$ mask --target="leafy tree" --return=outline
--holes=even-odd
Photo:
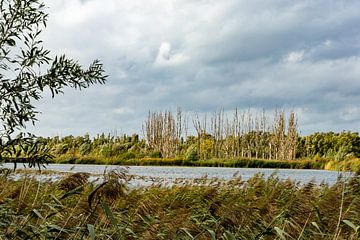
[[[104,84],[106,80],[102,64],[97,60],[93,61],[86,70],[78,62],[68,58],[63,55],[51,57],[50,51],[44,48],[40,35],[46,24],[48,17],[44,3],[40,0],[0,0],[0,119],[0,161],[24,161],[34,164],[51,157],[49,153],[35,136],[29,133],[23,133],[27,123],[36,123],[38,112],[34,106],[34,102],[40,99],[44,91],[50,91],[53,97],[57,94],[62,93],[65,87],[80,89],[86,88],[94,84]]]

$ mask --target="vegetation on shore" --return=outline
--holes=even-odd
[[[226,150],[226,138],[221,141],[216,140],[212,135],[207,134],[206,146],[199,140],[199,136],[194,136],[190,135],[185,138],[180,138],[176,144],[174,152],[171,156],[164,156],[164,152],[153,146],[147,138],[141,138],[136,133],[130,136],[126,135],[119,136],[101,134],[92,138],[88,135],[75,137],[70,135],[65,137],[39,138],[37,143],[42,146],[54,157],[48,162],[55,163],[93,164],[132,165],[186,166],[206,166],[268,168],[326,169],[327,170],[345,170],[356,171],[360,169],[360,137],[358,133],[348,132],[335,133],[331,132],[325,133],[316,133],[306,136],[297,136],[294,151],[296,159],[260,158],[260,150],[257,155],[256,145],[260,149],[261,145],[256,143],[255,140],[260,142],[271,147],[271,140],[257,139],[253,132],[239,137],[237,143],[241,145],[237,151],[241,155],[236,157],[236,154],[225,154]],[[251,143],[252,144],[251,151],[245,154],[248,150],[246,146]],[[270,139],[275,137],[270,134],[267,135],[261,134]],[[279,156],[274,151],[273,156]],[[164,139],[161,141],[165,142],[168,140]],[[241,151],[246,155],[242,156]],[[213,148],[217,148],[216,152]]]
[[[136,166],[178,166],[201,167],[223,167],[246,168],[273,168],[296,169],[321,169],[334,170],[335,165],[331,165],[330,167],[326,168],[331,161],[325,159],[313,160],[304,160],[288,161],[274,160],[252,159],[210,159],[198,161],[193,161],[180,158],[153,158],[131,159],[126,159],[108,158],[98,157],[66,156],[66,155],[54,159],[51,163],[70,164],[96,164],[100,165],[104,164],[109,165]]]
[[[206,114],[202,117],[197,114],[193,115],[194,135],[188,133],[189,129],[184,112],[179,109],[175,114],[170,111],[160,112],[150,112],[143,126],[143,138],[138,134],[128,135],[106,134],[100,134],[92,138],[87,134],[83,136],[76,136],[38,138],[31,144],[18,143],[11,147],[11,151],[1,151],[1,160],[9,162],[26,162],[31,154],[36,152],[35,156],[40,162],[63,163],[130,165],[192,166],[250,167],[257,168],[284,168],[343,170],[357,171],[360,167],[360,136],[357,132],[323,133],[316,133],[306,136],[300,136],[297,131],[297,120],[295,114],[291,111],[287,118],[284,111],[276,111],[271,121],[265,112],[257,113],[246,111],[234,110],[232,118],[222,110],[216,112],[209,118]]]
[[[356,158],[354,159],[349,159],[341,161],[327,159],[299,160],[285,161],[287,160],[276,160],[254,159],[210,159],[198,161],[193,161],[180,158],[148,158],[148,157],[140,159],[124,159],[113,157],[114,158],[95,157],[83,156],[63,155],[52,160],[50,163],[65,164],[83,164],[106,165],[137,166],[177,166],[200,167],[221,167],[244,168],[258,168],[293,169],[313,169],[324,170],[347,171],[355,172],[360,170],[360,160]]]
[[[339,178],[336,184],[329,186],[312,184],[300,185],[290,181],[280,181],[275,175],[266,180],[260,174],[247,181],[243,181],[238,177],[220,186],[212,184],[200,186],[186,184],[169,187],[153,186],[145,188],[126,189],[127,176],[121,170],[106,174],[104,183],[88,183],[86,174],[78,173],[70,176],[59,182],[38,182],[30,177],[15,181],[4,175],[0,178],[0,183],[3,187],[0,193],[0,239],[7,239],[358,239],[360,235],[360,179],[358,175],[347,179]]]

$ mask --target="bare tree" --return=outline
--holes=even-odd
[[[288,126],[287,137],[286,142],[287,146],[286,148],[288,152],[287,157],[288,160],[294,160],[295,158],[298,133],[297,130],[297,119],[294,112],[292,110],[289,115]]]
[[[178,154],[180,150],[181,140],[183,136],[184,124],[185,126],[184,118],[182,110],[179,107],[177,110],[176,117],[174,117],[173,113],[169,110],[162,112],[155,112],[149,111],[147,119],[144,123],[142,129],[147,143],[150,149],[160,152],[163,157],[173,157]]]
[[[221,109],[213,113],[208,121],[207,114],[200,115],[196,112],[192,118],[192,123],[197,135],[196,140],[197,152],[200,159],[213,158],[250,158],[275,159],[283,160],[288,159],[295,159],[295,153],[297,142],[297,121],[294,111],[290,112],[287,126],[286,122],[285,110],[276,110],[273,117],[274,121],[269,121],[265,110],[260,111],[255,113],[249,109],[245,111],[241,111],[236,108],[233,113],[232,118]],[[149,148],[160,152],[163,157],[171,157],[181,154],[184,134],[187,137],[188,129],[187,118],[179,107],[175,115],[171,111],[159,112],[153,112],[149,111],[149,115],[143,126],[144,135]]]

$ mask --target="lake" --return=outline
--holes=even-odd
[[[225,180],[229,180],[237,176],[241,176],[242,180],[246,180],[258,173],[263,173],[265,178],[267,178],[274,173],[282,180],[290,179],[304,184],[313,181],[318,184],[322,183],[333,184],[340,175],[342,173],[336,171],[316,170],[283,169],[239,168],[202,167],[175,167],[153,166],[127,166],[128,174],[136,176],[138,180],[135,184],[140,185],[149,185],[155,178],[159,180],[171,182],[175,181],[177,179],[198,179],[206,176],[209,179],[216,178]],[[45,169],[60,172],[86,172],[98,176],[111,170],[121,168],[121,166],[105,165],[94,165],[72,164],[48,164]],[[8,168],[12,168],[13,164],[7,163],[2,165]],[[18,169],[24,169],[23,164],[18,164]],[[346,173],[348,176],[350,173]]]

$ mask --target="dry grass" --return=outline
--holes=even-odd
[[[81,172],[77,173],[75,173],[67,176],[60,181],[59,186],[60,189],[66,191],[75,190],[73,189],[81,188],[86,184],[90,175],[89,173]]]
[[[319,186],[313,183],[302,185],[289,181],[280,181],[275,175],[266,180],[260,174],[247,181],[236,178],[219,186],[212,184],[201,186],[188,185],[167,187],[154,186],[130,190],[125,187],[129,177],[122,170],[106,173],[104,183],[100,184],[86,182],[87,177],[81,174],[69,176],[60,183],[38,182],[34,179],[26,178],[17,181],[11,180],[5,176],[0,178],[0,239],[202,239],[359,239],[360,219],[360,180],[358,176],[347,179],[340,178],[336,184]],[[80,186],[83,191],[78,191]]]

